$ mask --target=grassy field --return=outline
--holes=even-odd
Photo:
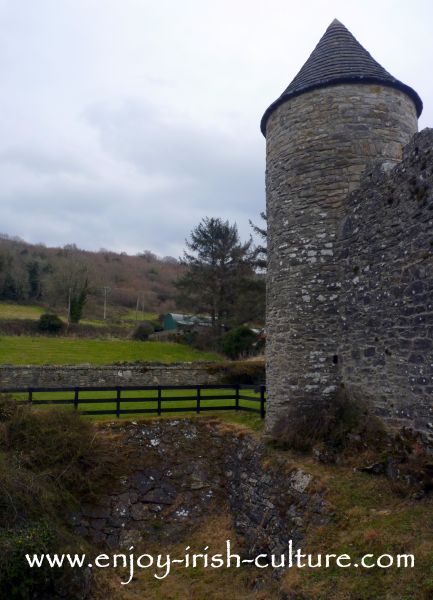
[[[45,311],[44,309],[38,306],[29,306],[13,304],[4,303],[0,303],[0,319],[24,319],[37,320]]]
[[[47,337],[1,336],[0,341],[0,364],[14,364],[18,365],[27,364],[77,364],[88,363],[96,365],[138,361],[170,363],[175,362],[202,361],[217,361],[222,359],[216,354],[197,351],[188,346],[169,342],[144,342],[128,340],[106,340]]]
[[[261,425],[260,415],[256,413],[215,410],[214,412],[208,409],[216,406],[235,407],[234,389],[208,389],[201,391],[201,407],[205,416],[215,413],[230,421],[245,423],[254,429],[259,429]],[[145,409],[157,410],[157,390],[152,390],[151,391],[122,391],[121,410],[131,411],[120,415],[120,418],[130,419],[135,417],[160,418],[156,413],[142,413],[136,412]],[[97,392],[81,392],[79,396],[79,411],[84,414],[88,411],[109,411],[108,415],[88,415],[89,418],[96,420],[111,420],[116,417],[116,393],[112,391],[99,391]],[[161,408],[165,411],[181,407],[186,412],[178,413],[163,412],[163,416],[186,416],[196,414],[196,393],[195,388],[188,390],[162,390]],[[37,404],[37,400],[52,401],[67,400],[72,402],[74,398],[73,392],[57,392],[53,393],[33,392],[34,406],[39,410],[43,410],[48,407],[57,406],[67,410],[73,410],[73,404]],[[241,395],[251,397],[251,401],[244,399],[240,400],[240,406],[260,410],[259,395],[252,390],[242,390]],[[15,393],[14,398],[23,401],[27,400],[27,394]],[[206,400],[207,396],[219,396],[219,400],[214,398]],[[90,403],[85,402],[92,399]]]
[[[124,321],[133,322],[137,320],[140,321],[147,320],[152,321],[152,320],[156,321],[158,318],[158,314],[153,312],[142,312],[139,310],[137,314],[135,309],[131,309],[125,314],[121,316],[121,320]]]
[[[53,312],[43,307],[32,305],[21,305],[9,303],[0,303],[0,319],[21,319],[38,320],[42,313]],[[137,311],[131,309],[114,320],[119,324],[131,325],[137,320],[140,321],[146,320],[155,321],[158,319],[158,314],[154,312],[147,312]],[[80,323],[103,327],[112,324],[113,320],[109,318],[105,321],[101,319],[83,318]],[[66,315],[59,314],[61,319],[66,321]]]
[[[136,410],[147,409],[157,410],[156,391],[140,391],[122,392],[121,410],[126,410],[131,412],[120,414],[120,419],[132,420],[151,419],[179,419],[193,416],[197,418],[215,416],[224,421],[244,425],[255,431],[262,431],[264,423],[258,412],[227,410],[209,410],[209,408],[217,406],[225,406],[234,407],[235,401],[228,396],[233,395],[233,390],[210,389],[202,391],[201,407],[207,409],[198,414],[196,413],[196,400],[188,400],[187,396],[194,396],[194,390],[163,390],[161,408],[166,411],[160,416],[156,413],[137,413]],[[79,412],[92,421],[111,421],[116,419],[116,409],[115,392],[80,392]],[[73,393],[65,392],[51,393],[33,392],[33,398],[35,402],[34,409],[43,411],[57,406],[61,410],[74,411],[74,404],[36,404],[37,400],[64,400],[73,401]],[[242,390],[242,395],[250,396],[252,400],[240,400],[240,406],[259,410],[258,394],[251,390]],[[16,393],[12,395],[19,401],[27,401],[27,394]],[[109,414],[86,415],[86,411],[109,411]],[[221,395],[221,400],[206,400],[206,396]],[[177,396],[180,400],[163,400],[169,396]],[[170,409],[183,408],[182,412],[169,412]],[[142,402],[136,400],[128,402],[128,398],[138,398],[143,398]],[[97,400],[97,403],[85,403],[86,399]]]

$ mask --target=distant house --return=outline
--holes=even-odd
[[[163,325],[164,331],[170,331],[183,330],[185,331],[190,330],[196,327],[208,327],[212,325],[211,317],[182,314],[169,313],[164,316]]]

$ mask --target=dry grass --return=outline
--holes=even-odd
[[[98,433],[90,423],[71,411],[55,409],[41,411],[33,410],[26,405],[17,407],[14,413],[10,413],[10,401],[0,401],[0,405],[7,407],[1,413],[9,412],[9,417],[2,421],[2,437],[3,461],[0,473],[2,484],[0,491],[0,506],[2,515],[7,516],[8,523],[11,524],[11,515],[17,513],[17,518],[26,518],[31,512],[19,510],[20,505],[24,508],[29,502],[30,507],[43,509],[44,515],[49,515],[56,505],[66,502],[73,503],[96,497],[108,487],[116,476],[124,472],[126,461],[126,456],[117,440],[108,438]],[[0,515],[0,526],[3,521]]]
[[[278,600],[279,596],[277,585],[269,580],[263,581],[263,571],[249,567],[234,569],[216,569],[206,568],[187,569],[181,566],[176,566],[168,577],[160,581],[153,577],[153,572],[147,571],[138,572],[136,579],[126,586],[120,585],[119,578],[125,579],[125,573],[120,571],[109,578],[105,577],[99,581],[99,590],[95,591],[93,600],[102,600],[107,597],[107,585],[109,585],[111,597],[117,600]],[[161,546],[161,544],[147,546],[143,551],[150,554],[169,554],[173,557],[183,557],[186,545],[191,545],[191,552],[201,553],[205,547],[209,545],[209,553],[224,553],[226,540],[230,538],[233,551],[240,551],[242,547],[233,529],[230,517],[226,514],[211,516],[203,523],[201,528],[180,543]]]
[[[68,513],[84,501],[96,498],[112,485],[114,480],[126,471],[126,457],[115,437],[108,438],[99,434],[92,425],[71,412],[55,410],[34,411],[27,406],[17,406],[8,398],[0,398],[0,597],[10,600],[26,600],[30,598],[50,598],[55,579],[63,574],[43,567],[36,571],[28,568],[23,558],[25,553],[62,552],[69,548],[76,552],[85,545],[84,540],[72,533],[68,521]]]
[[[387,570],[376,568],[369,570],[358,568],[343,569],[339,568],[291,570],[286,573],[283,580],[283,587],[289,600],[428,600],[433,599],[433,499],[429,498],[419,501],[401,497],[395,493],[393,482],[382,476],[375,476],[357,472],[348,467],[316,465],[308,461],[303,467],[320,478],[320,484],[326,491],[326,500],[333,517],[328,525],[311,528],[307,533],[305,548],[308,552],[325,554],[331,552],[339,554],[346,553],[357,559],[368,552],[377,555],[388,554],[410,553],[415,555],[415,569],[392,569]]]

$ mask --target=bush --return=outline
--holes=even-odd
[[[320,405],[312,399],[310,403],[303,402],[289,410],[285,415],[279,418],[271,433],[272,440],[278,447],[294,449],[303,452],[311,450],[316,444],[324,444],[328,447],[336,450],[343,449],[348,446],[357,438],[364,444],[371,446],[379,444],[383,441],[385,433],[384,427],[379,419],[370,413],[364,402],[349,397],[345,389],[340,388],[333,399],[325,404]]]
[[[126,452],[119,452],[114,440],[98,434],[91,422],[85,420],[77,413],[56,408],[51,410],[35,409],[24,403],[12,404],[10,398],[4,397],[0,401],[1,426],[0,439],[0,528],[43,514],[47,517],[75,504],[97,497],[108,488],[116,477],[123,473],[126,467]]]
[[[187,332],[182,332],[180,335],[179,341],[201,351],[213,352],[217,352],[221,351],[221,330],[211,327],[197,327],[192,330]]]
[[[257,385],[265,384],[266,378],[266,374],[265,363],[263,359],[259,358],[255,360],[226,362],[222,363],[216,363],[208,366],[207,369],[209,373],[219,375],[221,379],[221,383],[228,384],[234,384]]]
[[[0,394],[0,423],[5,422],[9,420],[16,414],[17,408],[17,403],[15,399],[11,396],[7,394]]]
[[[26,566],[23,555],[47,552],[70,552],[72,548],[82,547],[83,539],[70,532],[70,513],[81,503],[94,501],[132,468],[128,449],[123,448],[113,436],[100,435],[94,425],[75,412],[56,409],[35,409],[26,404],[18,402],[14,404],[12,398],[3,396],[0,403],[0,596],[13,600],[26,600],[30,598],[65,598],[76,600],[86,597],[81,591],[73,592],[75,578],[73,569],[31,569]],[[79,579],[81,590],[84,576],[81,572]]]
[[[39,329],[38,327],[39,321],[30,319],[0,319],[0,335],[11,336],[11,335],[16,336],[24,335],[27,336],[33,336],[38,333]]]
[[[8,450],[19,453],[23,465],[34,473],[40,472],[49,473],[61,490],[72,499],[81,499],[96,496],[111,482],[114,476],[122,470],[121,461],[106,438],[96,433],[93,425],[74,412],[57,408],[50,410],[33,409],[27,405],[22,405],[6,424],[7,428]]]
[[[232,359],[238,358],[241,356],[247,356],[251,354],[253,350],[255,342],[257,341],[257,335],[246,326],[240,326],[230,331],[223,336],[222,343],[222,348],[225,355]]]
[[[132,335],[133,339],[139,341],[146,341],[149,337],[155,331],[154,327],[152,323],[148,321],[144,321],[139,323],[135,329]]]
[[[160,332],[164,330],[162,324],[157,320],[151,320],[146,322],[152,325],[154,332]]]
[[[46,313],[41,315],[38,322],[38,330],[47,333],[54,333],[52,334],[58,333],[64,328],[64,324],[60,318],[54,314]]]
[[[51,581],[56,574],[46,565],[37,569],[31,569],[23,559],[25,554],[40,554],[56,550],[56,536],[53,527],[43,522],[38,522],[22,528],[9,530],[0,530],[0,590],[8,600],[24,600],[35,597],[41,590],[52,591]]]

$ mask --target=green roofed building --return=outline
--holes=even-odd
[[[164,316],[163,327],[164,331],[190,330],[196,327],[208,327],[212,325],[211,317],[182,314],[169,313]]]

